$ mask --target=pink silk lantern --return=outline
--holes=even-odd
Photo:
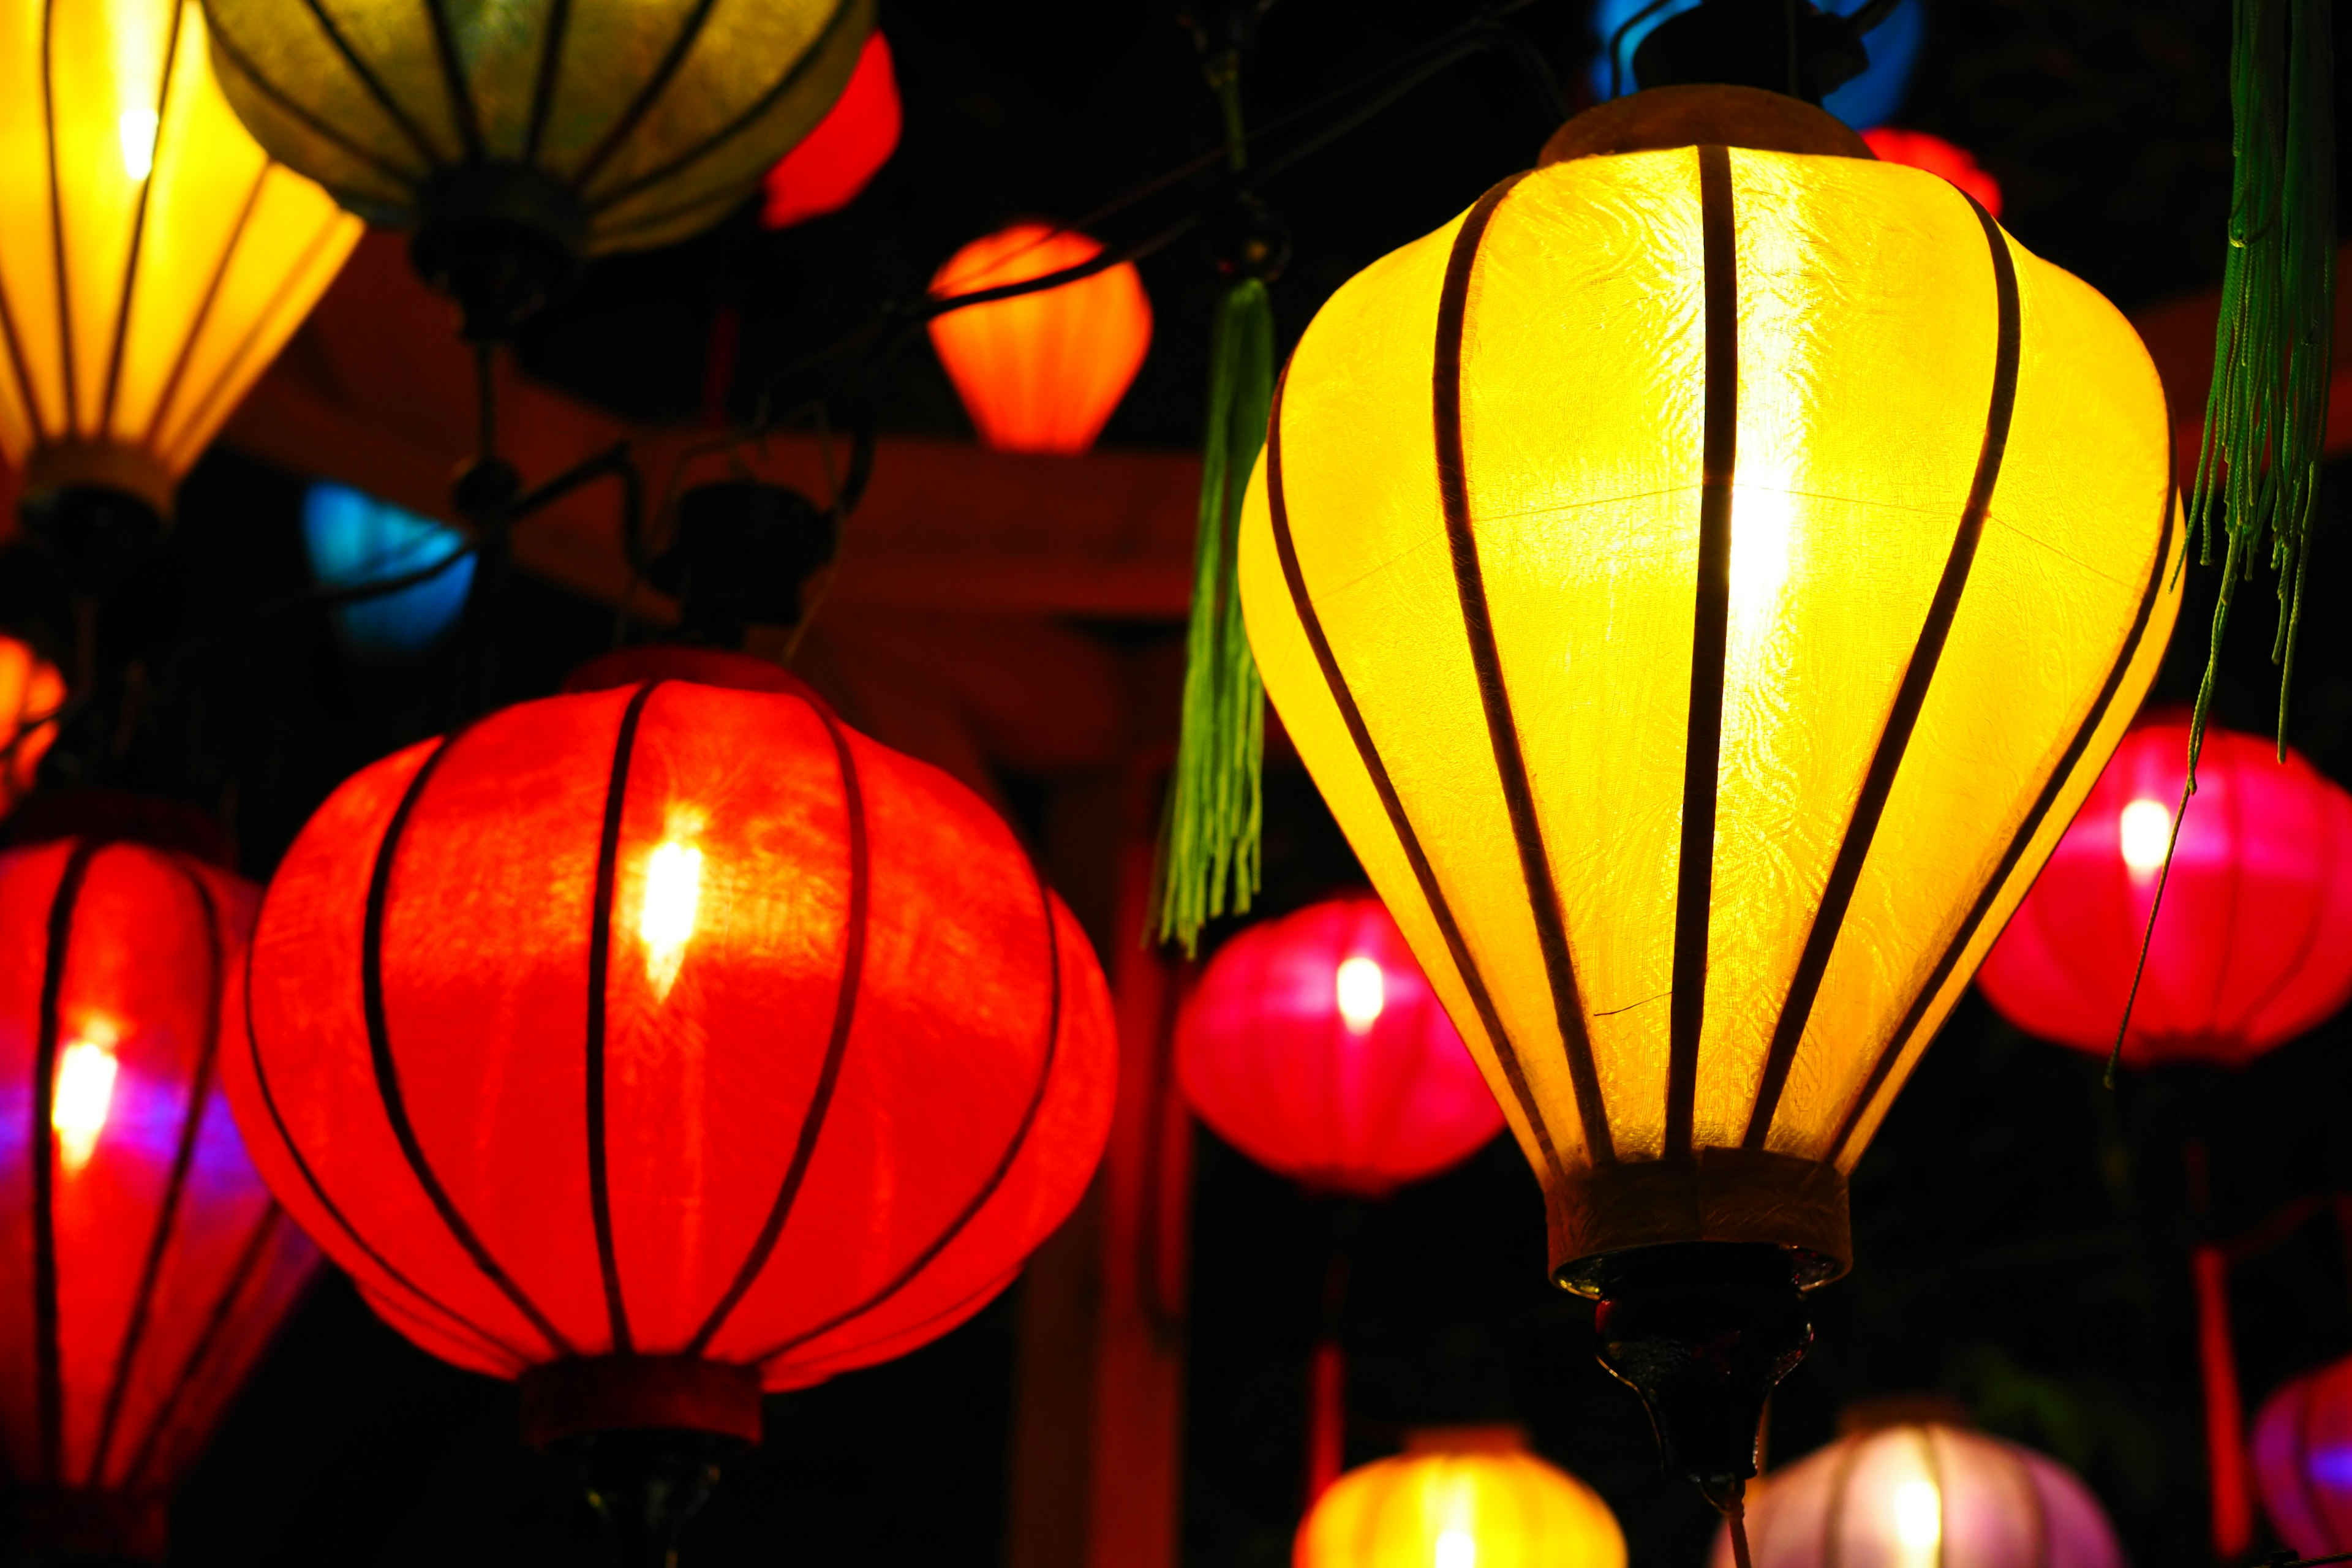
[[[2303,1556],[2325,1555],[2352,1550],[2352,1357],[2291,1379],[2265,1402],[2255,1420],[2252,1442],[2253,1463],[2263,1508],[2281,1535]]]

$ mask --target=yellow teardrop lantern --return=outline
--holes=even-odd
[[[1610,1508],[1587,1484],[1528,1452],[1515,1427],[1433,1428],[1412,1435],[1406,1455],[1369,1464],[1343,1476],[1320,1497],[1297,1532],[1294,1548],[1294,1568],[1625,1568],[1628,1554],[1620,1526]]]
[[[1665,1243],[1770,1243],[1792,1250],[1809,1284],[1849,1262],[1846,1175],[2085,794],[2149,685],[2177,611],[2182,544],[2159,380],[2130,326],[2088,286],[2023,250],[1965,195],[1931,174],[1876,162],[1852,138],[1853,156],[1682,143],[1562,158],[1491,189],[1465,216],[1359,273],[1314,318],[1286,370],[1243,526],[1240,569],[1249,633],[1268,691],[1318,784],[1481,1064],[1547,1194],[1556,1276],[1590,1291],[1598,1258]]]
[[[0,0],[0,447],[33,512],[64,492],[112,492],[167,518],[173,488],[338,271],[362,228],[313,184],[272,161],[238,121],[211,75],[204,19],[195,0]]]

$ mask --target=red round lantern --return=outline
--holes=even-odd
[[[740,656],[619,655],[570,694],[520,705],[379,762],[346,782],[309,822],[270,885],[255,939],[245,1040],[227,1082],[264,1176],[386,1320],[432,1352],[482,1373],[523,1377],[526,1431],[536,1442],[609,1428],[682,1428],[757,1439],[760,1395],[903,1353],[949,1331],[993,1298],[1080,1196],[1108,1131],[1116,1052],[1106,987],[1086,940],[1001,819],[948,776],[851,731],[790,675]]]
[[[2281,763],[2269,739],[2210,728],[2204,742],[2197,793],[2183,821],[2124,1049],[2125,1062],[2142,1067],[2179,1061],[2239,1065],[2324,1021],[2352,995],[2352,798],[2292,752]],[[1985,995],[2011,1022],[2030,1034],[2105,1056],[2123,1014],[2183,786],[2189,731],[2185,717],[2164,716],[2127,734],[1977,976]]]
[[[66,839],[0,855],[0,1082],[8,1085],[0,1160],[0,1435],[28,1541],[53,1552],[162,1557],[166,1493],[197,1452],[320,1261],[247,1162],[216,1079],[226,988],[241,963],[257,890],[184,854],[129,843]]]
[[[2352,1358],[2297,1376],[2277,1390],[2262,1406],[2253,1427],[2252,1456],[2260,1496],[2271,1522],[2298,1554],[2308,1557],[2352,1551]]]
[[[1996,178],[1978,163],[1971,152],[1928,132],[1882,126],[1862,132],[1863,139],[1880,161],[1915,167],[1938,175],[1974,199],[1997,219],[2002,208],[2001,189]]]
[[[868,36],[855,68],[840,97],[815,128],[772,167],[763,181],[762,226],[776,230],[836,211],[854,199],[889,158],[898,141],[903,121],[890,50],[878,29]]]
[[[1223,946],[1209,963],[1180,1021],[1176,1049],[1180,1077],[1189,1101],[1211,1128],[1252,1158],[1317,1190],[1375,1197],[1457,1163],[1501,1131],[1504,1120],[1486,1083],[1387,910],[1376,897],[1364,893],[1333,899],[1244,930]]]

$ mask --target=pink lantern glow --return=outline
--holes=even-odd
[[[2352,797],[2293,752],[2281,763],[2269,739],[2213,728],[2205,738],[2198,790],[2183,822],[2123,1058],[2136,1068],[2184,1060],[2237,1066],[2319,1024],[2352,997]],[[1977,976],[1987,999],[2021,1030],[2105,1056],[2124,1007],[2182,788],[2188,735],[2186,717],[2165,716],[2144,724],[2126,738]]]
[[[2265,1402],[2255,1420],[2252,1441],[2254,1468],[2263,1509],[2276,1529],[2301,1556],[2324,1555],[2352,1550],[2352,1357],[2290,1380]]]
[[[1335,899],[1244,931],[1214,955],[1180,1023],[1176,1050],[1180,1077],[1189,1101],[1213,1129],[1253,1159],[1318,1190],[1374,1197],[1457,1163],[1491,1139],[1504,1124],[1493,1097],[1387,910],[1365,892]]]

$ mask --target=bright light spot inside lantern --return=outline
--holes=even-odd
[[[118,120],[118,135],[125,174],[131,181],[144,181],[152,172],[154,150],[160,127],[159,116],[152,108],[140,107],[125,110]]]
[[[1337,1006],[1349,1033],[1360,1035],[1368,1031],[1380,1017],[1385,1004],[1384,973],[1377,960],[1360,955],[1349,958],[1337,967],[1335,984]]]
[[[1741,482],[1734,489],[1729,572],[1732,600],[1739,611],[1757,616],[1769,616],[1790,572],[1794,515],[1793,497],[1786,484],[1777,479],[1766,484]]]
[[[704,860],[700,848],[672,839],[659,844],[649,857],[638,929],[646,949],[646,977],[657,999],[665,998],[677,978],[688,944],[696,930]]]
[[[1896,1535],[1903,1545],[1916,1552],[1926,1552],[1937,1546],[1941,1537],[1941,1510],[1939,1490],[1933,1481],[1919,1479],[1904,1483],[1894,1492],[1893,1502]]]
[[[2164,801],[2142,797],[2128,804],[2119,815],[2120,854],[2136,879],[2146,879],[2163,865],[2169,844],[2172,827],[2171,812]]]
[[[61,1162],[67,1173],[77,1173],[89,1163],[107,1120],[119,1068],[112,1048],[117,1037],[110,1028],[96,1022],[85,1029],[83,1036],[66,1047],[58,1061],[52,1107],[52,1126],[58,1137]]]
[[[1434,1543],[1433,1568],[1475,1568],[1477,1555],[1475,1540],[1468,1531],[1459,1528],[1452,1528],[1440,1532]]]

